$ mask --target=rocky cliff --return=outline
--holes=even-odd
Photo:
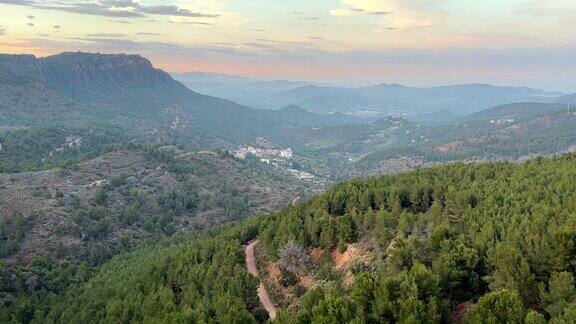
[[[0,55],[0,65],[17,75],[46,83],[52,87],[79,100],[91,100],[98,97],[108,97],[112,95],[131,91],[136,87],[155,87],[160,85],[179,86],[167,73],[153,67],[150,61],[138,55],[114,54],[103,54],[76,52],[68,52],[42,58],[37,58],[32,55]]]
[[[137,55],[116,54],[112,55],[85,53],[64,53],[39,59],[42,66],[44,66],[48,76],[49,82],[54,87],[72,95],[93,95],[99,92],[122,92],[129,88],[165,84],[174,85],[175,81],[166,73],[153,67],[149,60]]]
[[[9,71],[18,76],[40,81],[45,82],[47,81],[45,70],[43,66],[39,60],[33,55],[25,54],[20,55],[4,54],[0,54],[0,66]]]

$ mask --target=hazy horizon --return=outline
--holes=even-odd
[[[482,82],[473,80],[458,82],[453,82],[447,81],[446,83],[422,82],[400,82],[393,80],[376,80],[360,81],[338,80],[316,80],[312,79],[288,78],[280,76],[269,76],[249,75],[233,74],[222,72],[202,71],[194,70],[180,72],[178,71],[165,71],[172,75],[184,75],[188,73],[200,73],[252,79],[256,81],[279,81],[302,82],[322,86],[331,86],[351,88],[376,86],[381,84],[398,85],[409,87],[423,87],[421,88],[467,85],[489,85],[499,87],[526,88],[533,88],[539,90],[569,94],[576,93],[576,86],[565,90],[550,88],[543,86],[531,86],[524,84],[514,84],[491,82],[490,81]]]
[[[441,0],[320,0],[313,3],[299,0],[280,6],[264,1],[189,0],[169,1],[147,0],[102,0],[80,1],[26,0],[0,0],[0,53],[30,53],[43,56],[65,51],[83,51],[109,53],[138,53],[148,58],[158,67],[171,72],[201,71],[277,79],[300,80],[340,84],[371,84],[385,82],[422,86],[473,83],[534,87],[553,91],[574,92],[576,81],[576,40],[573,31],[576,26],[576,3],[569,0],[510,0],[486,2]]]

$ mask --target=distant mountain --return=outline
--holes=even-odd
[[[520,120],[524,119],[528,119],[547,114],[564,109],[561,105],[557,104],[535,103],[513,103],[499,106],[487,109],[462,117],[459,121],[488,121],[500,119]]]
[[[560,98],[558,100],[559,103],[570,104],[576,105],[576,94],[571,94],[573,95],[567,95]]]
[[[477,100],[491,98],[512,98],[516,97],[520,98],[529,97],[554,96],[559,94],[546,92],[542,90],[523,87],[500,87],[487,84],[467,84],[448,86],[444,86],[424,88],[410,87],[394,84],[382,84],[362,89],[365,94],[377,97],[383,97],[401,99],[405,99],[409,96],[416,96],[427,99],[438,98],[457,98],[473,100]]]
[[[432,124],[440,124],[449,122],[459,117],[495,106],[518,102],[552,102],[563,94],[525,87],[503,87],[486,84],[467,84],[432,87],[410,87],[398,84],[384,83],[368,87],[352,88],[316,84],[307,82],[277,81],[254,81],[248,78],[228,75],[197,72],[184,74],[173,74],[174,78],[180,81],[193,91],[226,99],[252,107],[266,109],[280,109],[287,106],[296,105],[314,113],[327,114],[337,112],[344,112],[363,116],[382,117],[392,115],[414,116],[413,121],[423,118]],[[440,117],[449,118],[445,120]]]
[[[284,121],[295,123],[302,126],[331,126],[355,124],[364,124],[369,123],[373,119],[359,117],[342,113],[320,114],[312,113],[296,105],[290,105],[278,110],[270,111],[273,115]]]
[[[311,84],[307,82],[297,82],[280,80],[270,81],[266,81],[231,75],[197,72],[192,72],[181,74],[173,74],[174,78],[182,83],[195,92],[227,99],[248,106],[263,109],[278,109],[284,106],[283,104],[275,101],[274,98],[276,94]]]
[[[341,112],[356,112],[366,110],[370,110],[377,105],[377,101],[365,96],[356,89],[337,87],[308,85],[274,95],[275,100],[287,105],[291,104],[300,106],[312,112],[324,113]]]
[[[483,84],[472,84],[424,88],[408,87],[396,84],[380,84],[375,86],[354,89],[338,87],[307,86],[285,92],[279,95],[278,100],[284,102],[291,102],[311,111],[329,112],[334,111],[363,112],[369,111],[382,114],[423,114],[446,110],[457,115],[463,115],[498,105],[509,103],[526,101],[541,102],[549,102],[561,95],[557,93],[550,93],[542,90],[527,88],[499,87]]]
[[[190,71],[192,72],[180,73],[173,73],[171,74],[173,78],[183,83],[188,83],[195,84],[193,83],[220,84],[244,84],[258,81],[256,79],[240,76],[238,76],[220,73],[210,73],[206,72]]]

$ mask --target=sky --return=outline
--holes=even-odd
[[[342,84],[398,83],[421,86],[467,83],[488,83],[500,85],[528,86],[564,92],[576,92],[576,0],[236,0],[0,0],[0,53],[28,53],[44,56],[66,51],[84,51],[106,53],[135,53],[149,58],[155,66],[171,72],[201,71],[253,76],[270,79],[304,80]]]

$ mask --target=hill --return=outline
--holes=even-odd
[[[559,103],[568,104],[576,104],[576,94],[571,94],[573,95],[567,95],[560,98],[558,100]]]
[[[460,119],[462,121],[477,121],[479,120],[486,121],[504,119],[511,120],[528,119],[556,112],[563,109],[559,104],[531,103],[513,103],[499,106],[483,110],[482,111],[465,116]]]
[[[17,278],[35,270],[40,288],[29,297],[23,288],[11,282],[3,283],[16,297],[2,309],[2,320],[25,321],[29,320],[66,322],[81,319],[88,321],[175,321],[189,319],[223,322],[241,318],[247,322],[263,322],[267,316],[259,306],[256,295],[257,282],[246,270],[242,245],[258,236],[261,243],[256,253],[260,274],[276,305],[281,307],[277,322],[396,322],[407,321],[470,322],[486,321],[518,323],[548,318],[558,321],[570,320],[575,296],[573,255],[575,183],[576,156],[569,155],[555,159],[535,159],[522,164],[457,164],[340,184],[324,194],[275,214],[259,217],[213,231],[188,234],[122,255],[87,273],[80,265],[68,266],[69,272],[59,277],[61,284],[57,285],[50,273],[64,274],[63,268],[51,266],[54,272],[46,272],[47,264],[35,263],[33,267],[10,272]]]
[[[26,224],[21,236],[16,238],[3,231],[0,243],[0,253],[5,263],[27,264],[30,259],[47,253],[58,259],[81,259],[96,264],[131,245],[136,245],[154,236],[168,236],[188,229],[212,226],[260,212],[269,212],[289,203],[296,198],[307,196],[319,188],[313,183],[299,180],[293,176],[265,166],[255,167],[222,153],[208,151],[202,152],[187,152],[168,146],[161,147],[132,145],[121,148],[111,148],[81,162],[50,170],[0,175],[0,187],[2,191],[0,198],[2,226],[4,230],[13,229],[17,216]],[[77,135],[69,135],[71,145],[63,145],[60,151],[52,151],[54,155],[78,150],[91,139]]]
[[[481,84],[471,84],[423,88],[411,87],[395,84],[381,84],[375,86],[360,88],[349,88],[309,85],[280,93],[274,96],[277,102],[287,105],[297,105],[312,112],[328,113],[333,112],[346,112],[360,114],[373,114],[381,116],[392,114],[409,116],[436,112],[446,110],[456,115],[461,116],[499,105],[518,102],[552,102],[561,94],[528,88],[500,87]]]
[[[173,76],[194,91],[231,100],[248,106],[265,109],[280,109],[287,106],[295,105],[314,113],[327,114],[337,112],[344,112],[382,117],[392,114],[398,115],[415,116],[414,120],[420,116],[441,111],[446,111],[459,117],[495,106],[519,102],[552,102],[563,94],[524,87],[503,87],[486,84],[467,84],[433,87],[410,87],[398,84],[383,83],[372,86],[355,88],[289,81],[254,81],[248,78],[234,76],[195,72],[187,74],[174,74]],[[439,121],[434,120],[434,124],[449,122],[451,118]]]
[[[0,64],[0,96],[2,99],[0,102],[0,125],[10,127],[26,125],[40,125],[76,122],[83,120],[88,120],[93,115],[94,111],[90,106],[82,104],[62,94],[45,83],[28,78],[24,76],[19,76]],[[22,74],[32,74],[39,71],[23,68]],[[21,58],[28,58],[24,56]]]
[[[171,74],[173,78],[185,84],[189,83],[192,84],[212,84],[216,85],[237,84],[243,84],[255,82],[258,80],[252,78],[232,75],[220,73],[213,73],[197,71],[191,71],[184,73],[173,73]]]
[[[165,137],[173,137],[178,141],[199,147],[209,147],[226,145],[232,142],[248,140],[259,135],[274,133],[285,123],[265,111],[242,106],[229,101],[196,93],[171,78],[169,74],[154,68],[148,60],[138,55],[80,53],[82,52],[60,54],[42,58],[26,56],[0,55],[0,66],[14,75],[56,90],[70,100],[95,107],[90,116],[118,123],[122,126],[136,128],[144,133],[154,131]],[[63,120],[70,118],[68,110],[58,110],[59,104],[51,103],[44,108],[44,114]],[[39,92],[29,98],[24,98],[22,106],[34,107],[34,100],[38,100],[41,95],[44,101],[52,98]],[[17,111],[10,121],[25,120],[28,111]],[[24,58],[26,64],[20,64]],[[58,97],[53,100],[65,100]],[[11,101],[5,104],[12,105]]]
[[[560,154],[564,152],[572,152],[576,146],[576,115],[572,112],[568,112],[553,105],[545,105],[535,104],[525,112],[526,104],[501,107],[497,109],[473,115],[471,121],[461,121],[452,125],[432,127],[419,127],[402,138],[394,145],[383,150],[371,150],[370,154],[362,157],[352,169],[359,170],[386,170],[390,162],[402,157],[412,160],[419,159],[419,165],[428,165],[436,163],[444,163],[448,161],[496,161],[500,160],[519,161],[539,155]]]
[[[195,72],[180,74],[173,74],[174,78],[182,83],[195,92],[227,99],[248,106],[263,109],[278,109],[284,106],[280,103],[276,102],[275,94],[311,84],[307,82],[289,81],[280,80],[270,81],[260,80],[236,76],[209,73]]]
[[[271,114],[282,120],[302,127],[319,126],[336,126],[340,125],[363,124],[369,123],[371,119],[340,113],[322,114],[312,113],[298,106],[292,105],[270,112]]]

